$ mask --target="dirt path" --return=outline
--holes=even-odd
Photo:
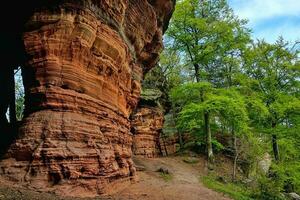
[[[182,157],[169,157],[167,158],[143,159],[139,159],[135,158],[135,163],[140,166],[143,166],[144,170],[138,172],[139,181],[115,195],[114,194],[113,199],[122,200],[230,200],[230,198],[226,197],[222,194],[216,192],[203,186],[199,181],[201,173],[198,172],[203,172],[204,169],[203,162],[199,162],[198,164],[189,164],[184,162]],[[172,176],[172,180],[166,180],[162,178],[160,173],[155,171],[161,167],[166,168],[171,172]]]

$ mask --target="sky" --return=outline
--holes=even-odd
[[[292,42],[300,39],[300,0],[228,0],[229,4],[234,10],[235,14],[239,16],[240,18],[249,20],[249,24],[248,26],[252,29],[254,38],[263,39],[269,42],[275,42],[279,36],[283,36],[287,40]]]

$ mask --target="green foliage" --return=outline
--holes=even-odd
[[[143,81],[143,88],[149,89],[160,90],[161,94],[159,101],[163,105],[164,109],[168,112],[170,108],[169,94],[172,88],[183,83],[187,78],[185,75],[184,68],[180,63],[180,59],[177,51],[169,48],[165,48],[163,52],[161,53],[160,57],[160,61],[158,65],[149,72],[147,73],[145,78]]]
[[[254,191],[253,192],[253,196],[255,199],[262,200],[284,200],[285,198],[281,192],[282,187],[283,187],[282,183],[278,180],[279,178],[274,179],[262,176],[258,181],[258,186],[259,184],[258,190]]]
[[[225,148],[222,143],[221,144],[218,140],[214,139],[212,141],[213,148],[215,152],[219,152],[225,149]]]
[[[177,132],[176,126],[173,115],[171,114],[166,114],[164,117],[163,133],[164,135],[169,136],[173,136],[173,134]]]
[[[175,104],[181,106],[187,105],[191,103],[198,103],[202,101],[207,98],[207,96],[211,94],[213,91],[212,85],[210,83],[206,82],[202,82],[198,83],[189,83],[181,85],[178,87],[174,88],[171,92],[171,102]]]
[[[21,121],[23,117],[24,109],[24,104],[25,102],[24,95],[25,97],[23,83],[22,84],[22,79],[20,71],[18,71],[18,72],[15,76],[15,87],[16,105],[16,116],[17,120]]]
[[[253,80],[250,86],[251,89],[256,91],[269,112],[269,116],[266,120],[265,126],[271,126],[272,123],[276,125],[291,112],[299,112],[299,100],[295,95],[297,94],[299,83],[299,76],[300,71],[297,52],[294,52],[288,49],[289,44],[282,39],[280,39],[274,44],[269,44],[263,41],[258,41],[258,43],[251,46],[245,53],[244,57],[246,74]],[[268,121],[273,122],[268,124]]]
[[[250,192],[245,186],[237,184],[231,183],[222,183],[216,180],[217,179],[213,176],[205,176],[201,178],[201,182],[207,187],[213,189],[217,191],[225,194],[236,200],[255,200],[251,197],[251,193]]]
[[[230,85],[233,79],[232,75],[239,67],[240,60],[238,56],[244,51],[247,43],[250,39],[249,29],[245,28],[246,20],[240,20],[234,16],[233,11],[229,7],[226,0],[184,0],[177,3],[175,12],[171,21],[170,26],[167,32],[167,42],[172,48],[181,52],[182,56],[182,62],[194,70],[194,76],[198,81],[200,76],[202,81],[208,81],[215,85],[221,86]]]
[[[173,177],[171,174],[167,174],[167,173],[160,172],[160,176],[165,182],[169,182],[172,181]]]
[[[154,80],[155,84],[162,88],[169,102],[170,120],[166,120],[165,132],[179,134],[190,134],[192,139],[186,141],[182,148],[196,149],[197,152],[203,152],[208,143],[212,144],[214,151],[225,151],[231,156],[236,155],[238,163],[243,170],[246,176],[252,178],[255,184],[245,193],[245,186],[233,184],[223,184],[210,180],[213,188],[226,193],[237,199],[250,198],[250,193],[254,194],[253,199],[281,199],[284,192],[294,191],[300,193],[300,144],[300,71],[299,52],[289,43],[280,38],[273,45],[263,41],[251,41],[250,32],[246,27],[247,21],[238,19],[228,5],[226,0],[183,0],[177,2],[176,9],[165,38],[166,48],[161,56],[160,65],[149,76],[149,80]],[[269,175],[263,174],[258,170],[258,164],[266,153],[277,155],[273,147],[279,147],[279,159],[273,162]],[[226,146],[214,136],[223,134],[232,139],[236,139],[236,144],[229,142],[230,147]],[[207,142],[208,135],[212,135],[212,140]],[[235,192],[235,187],[242,189]]]
[[[207,112],[212,114],[215,119],[216,119],[215,124],[218,127],[221,121],[234,126],[237,132],[244,132],[248,129],[247,125],[248,117],[247,112],[243,98],[237,91],[233,90],[226,90],[213,88],[209,83],[205,82],[198,83],[193,83],[185,84],[179,87],[174,89],[171,94],[171,98],[174,105],[180,111],[179,116],[177,120],[177,125],[179,129],[190,132],[199,132],[201,135],[201,128],[203,125],[203,113]]]

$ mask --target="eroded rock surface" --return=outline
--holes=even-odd
[[[179,148],[180,144],[179,146],[179,141],[178,137],[177,137],[173,135],[174,136],[161,136],[160,138],[160,142],[162,154],[164,156],[172,155],[172,154],[176,153]]]
[[[162,154],[160,142],[160,136],[162,131],[164,120],[164,113],[162,108],[159,104],[159,99],[161,96],[161,91],[154,89],[143,89],[142,96],[141,94],[141,99],[136,109],[132,115],[132,122],[131,120],[132,129],[131,130],[133,134],[133,144],[132,148],[135,155],[150,158],[156,157]]]
[[[137,108],[134,112],[132,116],[132,120],[131,124],[132,126],[133,140],[133,153],[138,156],[141,156],[151,158],[156,157],[162,154],[160,142],[160,135],[162,131],[164,120],[164,113],[162,109],[156,101],[160,96],[160,92],[156,90],[148,90],[144,90],[142,94],[141,99]],[[154,95],[149,95],[149,93],[154,93]]]
[[[159,139],[160,135],[163,125],[163,113],[160,108],[150,107],[142,107],[138,108],[134,116],[132,123],[134,136],[133,137],[133,153],[136,155],[151,158],[161,155],[161,148]]]
[[[78,196],[92,196],[109,192],[108,188],[114,190],[113,184],[125,181],[135,176],[135,170],[131,157],[132,135],[130,131],[129,117],[132,111],[136,107],[140,93],[142,75],[153,67],[157,61],[159,53],[162,47],[162,35],[173,9],[173,2],[169,0],[76,0],[64,0],[52,6],[43,6],[36,10],[26,23],[23,38],[27,60],[22,69],[26,96],[26,111],[24,120],[19,131],[19,137],[10,147],[0,165],[0,172],[2,176],[14,181],[23,182],[34,188],[41,190],[50,190],[67,195]],[[161,123],[161,119],[154,119],[156,124]]]

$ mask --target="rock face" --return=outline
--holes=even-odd
[[[160,143],[160,135],[162,131],[164,120],[164,113],[158,101],[162,93],[158,90],[152,89],[143,89],[142,96],[141,94],[141,99],[136,109],[132,115],[131,125],[132,125],[133,140],[133,144],[132,148],[135,155],[140,156],[151,158],[156,157],[162,154]]]
[[[163,156],[167,156],[175,153],[179,149],[180,143],[179,135],[178,130],[176,127],[174,116],[172,113],[166,113],[164,117],[164,119],[163,134],[161,134],[160,141],[162,153]]]
[[[130,131],[129,117],[132,111],[136,107],[140,93],[141,86],[140,82],[144,73],[153,67],[157,61],[159,53],[162,47],[162,35],[173,9],[173,2],[169,0],[66,0],[61,0],[54,4],[42,6],[35,10],[25,25],[23,40],[27,58],[22,70],[25,89],[25,117],[19,130],[19,137],[10,147],[0,165],[0,171],[1,175],[11,180],[24,182],[37,189],[53,190],[66,195],[92,195],[107,193],[113,184],[129,179],[135,175],[135,170],[131,157],[132,135]],[[152,121],[159,127],[162,120],[158,117]],[[149,116],[149,110],[143,109],[143,115]]]
[[[272,158],[270,154],[269,153],[265,153],[263,157],[258,163],[258,168],[263,174],[267,174],[268,173],[270,168],[272,164]]]
[[[136,155],[151,158],[161,155],[161,151],[160,140],[159,140],[163,125],[163,113],[160,108],[157,108],[149,106],[142,106],[137,109],[132,122],[132,129],[134,129],[133,134],[134,134],[133,139],[133,153]]]
[[[162,154],[160,143],[160,134],[162,130],[163,126],[164,118],[164,114],[162,108],[158,104],[157,100],[161,96],[160,92],[156,90],[152,90],[148,89],[143,91],[139,104],[132,116],[132,120],[131,125],[132,125],[133,141],[133,153],[136,155],[151,158],[156,157]]]
[[[178,137],[174,136],[170,136],[166,137],[162,136],[164,137],[160,137],[160,142],[162,154],[164,156],[172,155],[172,154],[176,153],[179,148],[180,145],[179,144]]]
[[[289,199],[296,200],[300,200],[300,195],[299,195],[296,193],[290,193],[287,195],[291,198]]]

